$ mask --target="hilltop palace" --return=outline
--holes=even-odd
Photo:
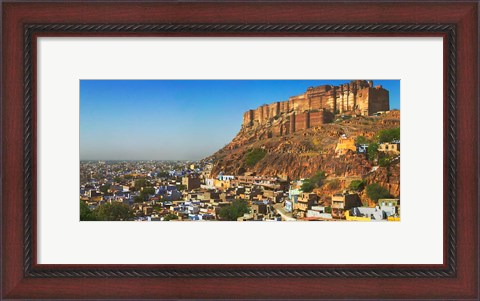
[[[287,101],[276,102],[263,105],[254,110],[250,110],[244,113],[243,118],[242,128],[251,127],[268,123],[272,124],[272,134],[275,136],[280,136],[320,125],[326,123],[332,122],[335,114],[341,114],[372,115],[378,111],[389,111],[389,91],[380,86],[374,86],[373,81],[359,80],[355,80],[338,86],[326,85],[308,88],[305,93],[295,96],[290,97]],[[279,119],[280,115],[284,117],[280,123],[273,121]]]

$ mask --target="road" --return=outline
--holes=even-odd
[[[274,209],[282,216],[282,220],[289,221],[296,221],[296,219],[292,217],[292,213],[289,213],[285,211],[282,204],[280,203],[276,203],[278,204],[273,205]]]

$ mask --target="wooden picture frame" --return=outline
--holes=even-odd
[[[8,299],[99,298],[119,299],[158,298],[167,299],[256,298],[300,299],[315,298],[380,298],[477,299],[478,292],[478,112],[478,2],[461,2],[343,2],[339,3],[327,2],[258,2],[193,3],[109,2],[3,2],[2,61],[2,240],[2,297]],[[36,263],[36,93],[36,36],[149,36],[443,36],[444,42],[444,263],[440,265],[140,265],[40,265]]]

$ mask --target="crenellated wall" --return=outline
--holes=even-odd
[[[380,86],[374,87],[373,81],[359,80],[355,80],[338,86],[326,85],[308,88],[305,93],[295,96],[290,97],[288,101],[277,102],[263,105],[254,110],[250,110],[244,113],[242,127],[265,124],[273,118],[283,115],[288,116],[288,122],[280,127],[273,132],[283,135],[288,132],[294,132],[325,123],[333,121],[333,115],[350,112],[361,115],[371,115],[379,111],[389,111],[389,92]]]
[[[307,111],[302,113],[298,113],[294,112],[292,113],[284,119],[280,120],[280,122],[276,122],[270,125],[268,129],[269,132],[268,137],[275,137],[282,136],[307,129],[311,127],[319,126],[323,124],[332,122],[334,116],[331,112],[324,110],[319,110],[315,111]]]

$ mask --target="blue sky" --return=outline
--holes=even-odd
[[[267,103],[288,100],[289,97],[303,93],[308,87],[327,84],[336,85],[348,82],[351,80],[80,80],[80,160],[197,160],[210,155],[231,141],[239,131],[244,112]],[[381,85],[390,92],[390,107],[399,109],[400,105],[400,80],[374,80],[374,85]]]

